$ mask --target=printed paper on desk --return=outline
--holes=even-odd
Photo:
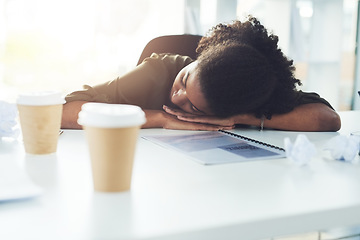
[[[159,144],[162,146],[177,150],[189,156],[195,160],[203,164],[216,164],[257,160],[268,159],[281,158],[285,157],[285,153],[282,149],[250,139],[242,139],[241,136],[230,135],[230,133],[212,131],[210,132],[202,132],[189,134],[175,135],[162,135],[144,136],[143,138]]]

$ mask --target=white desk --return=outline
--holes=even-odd
[[[235,239],[249,240],[353,225],[360,224],[360,164],[353,165],[331,160],[327,156],[321,149],[326,140],[340,133],[307,133],[308,138],[320,149],[318,156],[307,167],[299,167],[284,159],[271,160],[210,166],[203,166],[178,153],[142,139],[139,140],[134,167],[132,191],[122,193],[109,194],[93,192],[89,156],[82,130],[64,131],[60,137],[57,154],[37,157],[24,154],[21,142],[0,142],[0,158],[15,161],[26,170],[32,180],[45,190],[40,197],[29,200],[0,203],[0,239],[158,239],[184,239],[188,240]],[[293,132],[244,130],[238,129],[239,133],[278,145],[283,146],[283,136],[290,136],[293,141],[298,133]],[[360,112],[341,112],[343,128],[340,132],[344,134],[360,130]],[[159,129],[141,130],[141,135],[160,133],[166,134],[175,132]]]

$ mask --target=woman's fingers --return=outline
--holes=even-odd
[[[189,130],[199,130],[210,131],[225,130],[232,129],[232,127],[227,126],[223,126],[215,124],[210,124],[205,122],[203,123],[193,122],[180,120],[176,115],[173,115],[169,114],[166,121],[164,126],[163,127],[167,129]]]
[[[199,130],[216,131],[222,129],[221,126],[219,126],[208,124],[197,123],[182,121],[175,118],[174,119],[167,121],[166,126],[165,124],[164,128],[169,129],[188,130]]]
[[[180,109],[174,109],[169,107],[165,105],[163,107],[164,111],[168,113],[169,114],[176,116],[198,116],[191,113],[188,113]]]
[[[204,123],[222,126],[225,127],[231,127],[233,128],[235,124],[232,122],[231,118],[223,118],[225,119],[209,116],[193,116],[189,117],[185,116],[178,116],[178,119],[183,121],[200,123]]]
[[[165,112],[176,117],[180,120],[183,121],[187,122],[204,124],[217,126],[218,127],[230,129],[234,128],[234,124],[232,120],[232,118],[220,118],[212,116],[201,115],[197,115],[185,112],[179,109],[175,109],[168,107],[164,105],[163,108]]]

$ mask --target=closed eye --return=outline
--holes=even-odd
[[[204,114],[202,111],[197,108],[192,104],[191,105],[192,110],[196,113],[199,113]]]
[[[182,83],[185,88],[186,88],[187,81],[188,79],[189,73],[187,72],[184,76],[182,80]]]

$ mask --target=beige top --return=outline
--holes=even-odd
[[[108,103],[112,103],[131,104],[139,106],[144,109],[156,109],[160,110],[164,104],[168,103],[169,99],[170,90],[177,74],[184,67],[193,61],[190,57],[170,54],[157,54],[153,53],[150,57],[145,59],[142,64],[139,65],[134,69],[128,73],[111,81],[106,82],[92,87],[87,85],[84,86],[84,90],[77,91],[69,94],[65,97],[66,102],[77,101],[101,102]]]
[[[144,109],[162,110],[162,106],[169,103],[170,91],[176,76],[181,69],[193,61],[190,57],[171,54],[159,54],[153,53],[150,57],[145,59],[142,64],[139,65],[133,70],[123,76],[93,87],[85,85],[83,90],[71,93],[65,97],[66,102],[77,101],[76,100],[93,102],[114,103],[129,104],[136,105]],[[332,108],[328,102],[315,93],[306,93],[298,90],[297,102],[295,106],[311,103],[322,103]]]

